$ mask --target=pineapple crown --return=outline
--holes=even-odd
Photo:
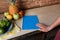
[[[10,4],[15,4],[16,0],[9,0]]]

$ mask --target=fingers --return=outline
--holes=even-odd
[[[35,25],[37,26],[41,29],[39,30],[43,32],[48,32],[47,27],[45,24],[41,24],[39,23]]]
[[[38,23],[38,24],[35,25],[39,27],[41,28],[44,28],[43,25]]]
[[[46,30],[40,29],[41,32],[49,32]]]

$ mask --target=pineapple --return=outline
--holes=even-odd
[[[9,8],[9,13],[12,15],[18,12],[18,8],[15,4],[16,0],[9,0],[10,3]]]

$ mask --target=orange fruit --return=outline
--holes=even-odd
[[[23,12],[22,9],[19,13],[20,17],[23,17]]]
[[[17,1],[10,0],[9,3],[10,1],[9,9],[9,13],[12,15],[18,12],[18,8],[16,4],[15,6],[15,2]]]

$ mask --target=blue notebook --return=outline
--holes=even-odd
[[[31,15],[33,16],[24,16],[23,19],[22,30],[38,30],[40,28],[35,25],[38,23],[39,23],[38,17],[35,15]]]

